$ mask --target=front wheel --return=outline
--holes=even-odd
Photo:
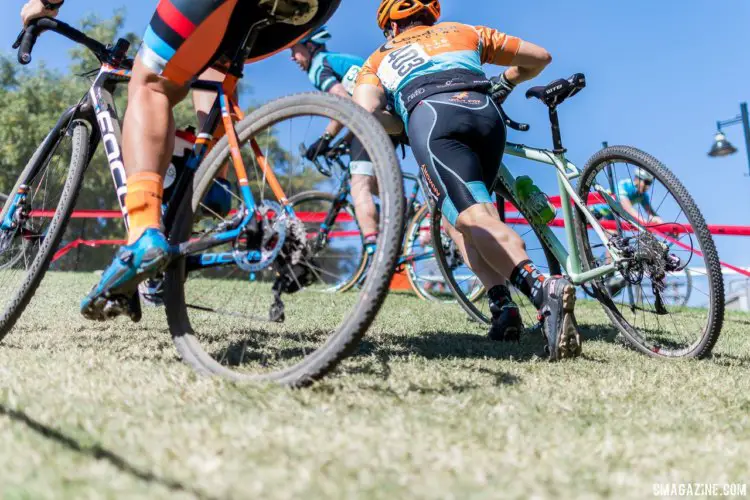
[[[610,244],[615,245],[624,258],[616,273],[589,283],[594,296],[601,302],[607,315],[618,330],[635,349],[650,356],[669,358],[701,358],[709,355],[721,332],[724,315],[724,286],[719,259],[711,234],[699,209],[686,189],[670,170],[653,157],[632,147],[614,146],[600,151],[591,158],[584,169],[579,184],[579,197],[595,207],[598,214],[603,214],[602,226],[611,236]],[[592,269],[604,262],[611,261],[606,245],[588,225],[579,208],[576,212],[576,233],[585,271]],[[645,231],[634,227],[625,216],[605,203],[607,195],[622,199],[629,198]]]
[[[363,237],[356,218],[354,208],[348,200],[339,201],[335,194],[319,191],[306,191],[291,197],[289,201],[298,217],[304,223],[307,241],[312,256],[304,262],[314,276],[315,284],[327,292],[345,292],[350,290],[359,282],[367,268],[367,259]],[[329,227],[325,223],[329,216],[333,222]]]
[[[0,214],[0,280],[0,341],[9,333],[33,297],[48,268],[67,226],[79,192],[89,155],[89,128],[83,121],[74,121],[57,137],[49,137],[44,141],[54,141],[44,159],[44,146],[39,147],[19,177]]]
[[[390,140],[376,119],[352,101],[328,94],[314,93],[284,97],[260,107],[236,125],[240,152],[245,158],[257,213],[270,220],[262,233],[239,225],[237,239],[210,248],[211,255],[204,253],[177,260],[168,269],[165,282],[165,304],[170,331],[182,359],[202,374],[214,374],[241,381],[267,381],[295,387],[305,385],[324,376],[355,349],[385,301],[402,239],[404,204],[402,175]],[[281,185],[293,186],[295,181],[308,180],[317,191],[331,181],[311,170],[300,172],[298,167],[305,164],[298,152],[299,143],[312,144],[332,119],[358,137],[371,160],[380,190],[380,219],[378,240],[364,284],[356,292],[344,294],[312,293],[329,287],[309,281],[308,264],[317,269],[314,254],[305,253],[307,232],[303,224],[278,191]],[[192,199],[182,203],[169,239],[175,245],[183,242],[222,241],[221,235],[226,235],[227,219],[203,208],[202,201],[230,158],[231,150],[226,136],[213,148],[196,173],[192,187]],[[257,272],[259,254],[279,277],[299,282],[300,291],[289,290],[283,296],[284,314],[279,314],[278,303],[272,298],[279,281],[272,283]],[[289,182],[282,181],[270,190],[267,165],[272,166],[274,180],[287,173]],[[235,213],[245,214],[243,198],[234,194]],[[263,240],[259,248],[259,233]]]

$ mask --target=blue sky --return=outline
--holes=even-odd
[[[540,84],[578,72],[587,74],[588,88],[560,108],[564,141],[573,162],[582,166],[606,139],[611,144],[629,144],[648,151],[673,169],[690,190],[710,224],[750,224],[750,181],[741,128],[733,127],[726,132],[741,154],[718,160],[707,157],[716,120],[732,118],[739,113],[739,102],[750,101],[750,65],[747,51],[750,46],[750,3],[745,0],[727,0],[718,3],[707,0],[631,0],[627,2],[603,2],[599,0],[512,2],[494,0],[444,0],[443,5],[444,19],[490,26],[544,46],[553,54],[554,62],[535,83]],[[377,0],[346,0],[329,25],[334,35],[330,49],[366,56],[383,41],[374,22]],[[259,102],[290,93],[309,90],[308,78],[282,54],[247,68],[246,76],[254,91],[246,99]],[[107,17],[116,8],[127,4],[128,30],[142,33],[154,9],[156,0],[105,1],[67,0],[61,16],[70,23],[91,12]],[[505,108],[513,118],[533,124],[530,134],[511,133],[511,140],[548,148],[551,143],[545,109],[539,103],[526,101],[520,91],[510,98]],[[750,267],[750,240],[720,236],[717,241],[722,259]],[[0,46],[9,49],[19,29],[18,12],[24,2],[4,0],[5,14],[0,20]],[[66,66],[68,45],[50,36],[41,40],[35,53],[37,62],[42,59],[52,66]],[[554,191],[553,176],[547,172],[539,176],[541,187]]]

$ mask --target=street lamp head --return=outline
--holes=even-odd
[[[713,145],[708,155],[711,157],[722,157],[731,155],[737,152],[737,149],[729,142],[724,134],[720,131],[718,131],[715,136]]]

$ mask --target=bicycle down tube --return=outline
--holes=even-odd
[[[579,285],[609,274],[617,270],[616,263],[621,259],[619,251],[609,244],[610,237],[591,213],[575,191],[570,181],[580,176],[580,172],[577,167],[565,159],[564,155],[559,155],[546,150],[535,148],[508,142],[504,151],[509,155],[540,163],[555,166],[560,194],[561,207],[565,224],[566,237],[570,252],[565,247],[548,225],[534,225],[532,221],[528,221],[538,232],[557,260],[563,265],[571,280],[574,284]],[[582,270],[580,250],[577,243],[575,233],[572,202],[580,209],[595,232],[607,245],[613,257],[613,262],[585,272]],[[512,194],[514,199],[518,200],[515,190],[515,178],[503,162],[498,171],[497,180],[501,182],[506,190]]]

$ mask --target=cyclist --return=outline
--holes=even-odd
[[[622,179],[617,185],[617,197],[622,207],[629,215],[642,224],[656,226],[663,224],[663,220],[659,217],[652,205],[648,191],[654,181],[654,176],[643,168],[637,168],[634,173],[635,179]],[[624,289],[629,282],[620,274],[616,274],[605,280],[605,285],[610,295],[614,297]],[[590,211],[599,220],[615,221],[615,214],[609,205],[605,203],[592,206]],[[670,267],[675,269],[679,268],[680,259],[672,254],[667,256]],[[606,264],[611,262],[611,255],[607,253],[605,259]],[[614,228],[604,229],[611,234],[617,234]],[[642,208],[647,218],[642,217],[643,214],[638,211],[638,205]]]
[[[500,221],[496,207],[492,203],[488,189],[495,178],[504,150],[506,129],[495,99],[502,103],[515,86],[538,75],[552,59],[543,48],[489,28],[448,22],[438,23],[441,13],[440,0],[382,0],[377,13],[378,25],[385,35],[393,37],[370,56],[360,74],[354,96],[357,102],[378,117],[390,133],[397,133],[405,127],[413,151],[430,192],[450,225],[455,227],[463,238],[469,265],[489,291],[492,314],[491,339],[517,340],[523,327],[517,306],[513,304],[506,284],[508,280],[530,299],[539,312],[551,360],[577,356],[580,352],[580,338],[574,316],[575,287],[564,277],[545,278],[528,257],[521,237]],[[489,81],[481,68],[484,63],[510,67],[499,77]],[[396,117],[385,109],[389,98],[395,105]]]
[[[347,98],[351,98],[358,74],[364,63],[364,59],[354,55],[331,52],[327,50],[327,42],[333,38],[325,26],[314,31],[294,45],[291,50],[291,58],[305,72],[316,89],[338,95]],[[377,184],[372,164],[359,140],[355,136],[351,144],[351,160],[349,168],[352,175],[350,185],[356,218],[363,236],[367,252],[373,252],[378,235],[378,213],[373,197],[377,192]],[[311,161],[329,152],[332,140],[343,130],[341,124],[333,120],[327,126],[323,135],[306,149],[306,158]]]
[[[207,68],[235,54],[252,23],[273,15],[278,22],[263,29],[249,54],[249,62],[267,57],[288,47],[328,19],[338,7],[339,0],[160,0],[135,63],[129,87],[129,104],[123,125],[123,153],[126,167],[128,190],[126,201],[130,219],[130,232],[127,244],[119,250],[112,264],[105,270],[99,283],[81,303],[81,311],[87,318],[101,320],[126,311],[113,310],[106,312],[113,298],[128,298],[132,308],[141,307],[135,292],[139,282],[158,273],[168,263],[169,245],[161,229],[161,203],[164,176],[172,156],[175,128],[172,109],[187,96],[190,82]],[[64,0],[28,0],[21,13],[24,24],[41,16],[55,16]]]
[[[622,208],[637,221],[647,225],[658,225],[663,224],[663,220],[657,214],[652,205],[648,191],[654,181],[654,176],[649,172],[641,168],[637,168],[634,173],[635,179],[626,178],[620,181],[617,186],[617,195]],[[607,203],[594,205],[591,209],[592,213],[600,220],[615,220],[615,215]],[[637,209],[637,205],[644,209],[645,213],[648,218],[644,219]]]

